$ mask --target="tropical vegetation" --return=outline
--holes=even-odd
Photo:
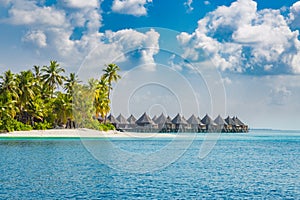
[[[65,70],[55,61],[50,61],[50,66],[34,66],[29,70],[22,71],[16,74],[9,70],[0,75],[0,132],[8,131],[58,128],[63,128],[67,123],[71,121],[79,127],[91,128],[101,130],[110,130],[115,128],[110,123],[106,123],[107,114],[110,112],[110,93],[112,89],[112,84],[117,81],[120,77],[117,72],[121,69],[115,64],[108,64],[103,71],[103,75],[98,79],[90,79],[85,85],[80,81],[75,73],[70,73],[69,76],[65,76]]]

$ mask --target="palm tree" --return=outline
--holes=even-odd
[[[79,83],[80,82],[77,75],[74,74],[76,73],[70,73],[70,75],[67,79],[66,77],[66,83],[64,85],[64,89],[67,93],[69,96],[73,96],[74,92],[74,89],[75,85]]]
[[[108,82],[106,79],[102,78],[98,83],[96,86],[94,96],[94,105],[95,109],[97,119],[99,115],[104,119],[106,119],[106,116],[110,109],[109,105],[110,101],[108,97],[109,88],[108,86]]]
[[[27,71],[23,71],[19,73],[21,74],[17,74],[17,81],[19,90],[17,91],[19,92],[18,97],[19,95],[19,100],[17,103],[18,107],[20,112],[19,121],[22,121],[22,117],[25,117],[26,118],[25,122],[23,119],[23,122],[27,123],[28,121],[28,109],[30,102],[34,99],[35,95],[34,89],[34,78],[33,73],[29,70]]]
[[[66,71],[58,65],[57,61],[50,61],[50,66],[44,66],[41,71],[43,72],[42,78],[45,82],[45,84],[49,86],[49,88],[50,96],[53,97],[54,90],[58,87],[62,85],[65,78],[60,74]]]
[[[104,73],[101,79],[106,79],[108,83],[109,88],[108,93],[108,100],[110,97],[110,90],[112,90],[112,82],[116,82],[117,80],[121,78],[121,76],[116,73],[121,69],[117,65],[112,63],[113,64],[108,64],[104,70],[103,68]]]
[[[17,86],[16,79],[15,75],[9,70],[4,73],[4,76],[0,76],[0,80],[1,78],[2,80],[0,83],[0,85],[1,99],[6,102],[8,101],[17,100],[18,98],[18,90],[19,90]]]
[[[64,124],[66,123],[68,118],[72,119],[73,118],[72,113],[72,109],[71,98],[69,95],[59,92],[58,92],[57,96],[54,102],[54,112],[57,114],[56,121],[59,124]]]
[[[40,81],[42,77],[41,70],[40,66],[38,66],[34,65],[33,67],[33,71],[35,79],[39,81],[39,79]]]
[[[104,74],[102,76],[100,81],[103,80],[107,80],[108,88],[107,94],[108,104],[108,108],[109,106],[110,100],[110,92],[112,89],[112,82],[118,82],[116,81],[122,77],[116,73],[121,69],[115,64],[112,63],[105,66],[107,67],[104,69],[103,70]],[[105,119],[104,121],[106,124],[107,114],[109,112],[110,108],[106,110],[108,110],[108,111],[105,115]]]

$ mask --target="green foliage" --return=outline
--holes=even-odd
[[[32,126],[25,124],[23,124],[23,123],[16,120],[12,120],[14,121],[14,130],[17,131],[28,131],[33,129]]]
[[[100,123],[96,120],[92,120],[94,119],[90,120],[85,120],[83,123],[83,127],[96,130],[100,130],[99,127]]]
[[[115,130],[115,126],[109,123],[105,123],[107,124],[101,124],[99,125],[99,129],[100,131],[104,131]]]
[[[8,132],[17,131],[27,131],[32,130],[32,127],[30,125],[24,124],[23,123],[18,121],[14,119],[4,119],[6,120],[2,120],[2,122],[0,124],[0,130],[3,130]]]
[[[114,82],[118,82],[116,81],[122,77],[116,73],[121,69],[114,63],[107,65],[105,69],[103,69],[104,74],[101,76],[100,80],[97,84],[94,94],[94,106],[96,110],[96,118],[100,114],[101,117],[104,118],[104,122],[106,122],[106,119],[107,115],[110,111],[110,105],[109,107],[110,101],[110,92],[112,89],[112,83]]]
[[[114,130],[113,126],[108,124],[98,125],[100,124],[94,117],[100,115],[104,118],[106,123],[106,117],[110,110],[110,102],[109,95],[112,88],[112,83],[117,81],[120,77],[117,73],[120,69],[117,65],[113,64],[106,65],[100,80],[91,79],[88,84],[80,84],[77,76],[72,72],[67,78],[61,74],[66,71],[55,61],[50,61],[50,66],[35,66],[30,70],[21,71],[20,73],[14,74],[9,70],[0,75],[0,131],[33,130],[29,124],[34,124],[34,129],[47,129],[57,125],[62,125],[66,123],[68,118],[75,121],[78,127],[92,128],[98,130]],[[58,90],[63,86],[64,92]],[[34,123],[34,121],[44,121],[39,123]]]
[[[44,122],[38,122],[34,123],[34,127],[32,127],[36,130],[44,130],[52,128],[52,124],[46,121]]]

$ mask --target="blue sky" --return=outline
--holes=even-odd
[[[300,1],[242,0],[177,0],[102,0],[79,1],[73,0],[0,0],[0,72],[10,69],[14,72],[30,68],[34,65],[47,65],[50,60],[56,60],[69,72],[76,72],[82,80],[99,76],[104,64],[114,62],[121,66],[123,79],[115,86],[113,94],[112,111],[115,115],[122,113],[126,115],[133,113],[138,117],[144,110],[153,115],[163,112],[173,117],[178,111],[187,117],[193,113],[202,117],[207,113],[214,117],[221,113],[222,117],[237,115],[253,128],[300,129],[300,76],[300,39],[299,35],[300,21]]]

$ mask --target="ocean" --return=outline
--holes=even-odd
[[[0,139],[0,199],[148,199],[300,199],[300,131],[289,131],[253,130],[249,133],[237,134],[223,134],[213,138],[207,138],[205,134],[193,135],[192,139],[187,138],[175,140],[171,138],[149,139],[134,139],[124,138],[88,140],[73,139]]]

